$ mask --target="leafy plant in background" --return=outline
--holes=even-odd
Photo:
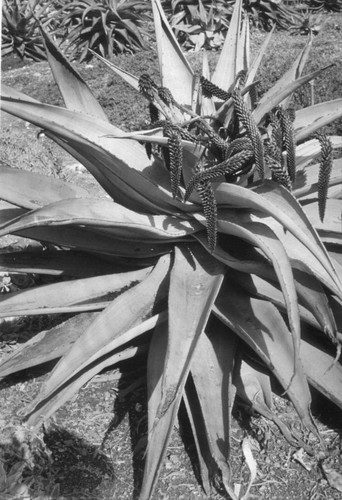
[[[252,21],[255,25],[265,29],[270,29],[274,24],[281,29],[287,29],[296,25],[300,19],[300,15],[297,13],[296,9],[284,4],[283,0],[244,0],[244,8],[251,16]]]
[[[62,42],[66,42],[65,48],[70,57],[75,57],[82,61],[90,57],[89,49],[105,57],[111,58],[115,54],[128,52],[132,53],[141,48],[146,48],[144,38],[147,34],[141,25],[149,19],[147,13],[149,6],[144,0],[81,0],[79,1],[61,2],[61,7],[57,9],[54,17],[59,27],[54,31],[58,37],[62,37]]]
[[[6,474],[6,472],[0,460],[0,492],[2,500],[15,500],[19,498],[25,498],[30,499],[29,490],[28,486],[22,482],[22,474],[24,469],[26,465],[24,461],[19,462],[12,466],[10,470]]]
[[[315,10],[331,12],[341,12],[342,10],[342,4],[341,0],[309,0],[309,6]]]
[[[235,0],[224,1],[220,0],[216,1],[210,0],[164,0],[163,6],[168,16],[170,24],[174,31],[179,42],[186,48],[193,48],[197,50],[201,48],[218,48],[222,45],[229,23],[234,8]],[[274,24],[283,30],[297,25],[301,20],[301,16],[295,8],[283,4],[281,0],[244,0],[243,4],[244,10],[248,13],[253,24],[264,29],[271,29]]]
[[[224,36],[227,31],[233,8],[230,2],[226,2],[221,0],[215,1],[209,0],[192,0],[189,2],[184,2],[180,0],[163,1],[164,8],[169,15],[169,21],[174,31],[179,42],[187,49],[191,48],[198,50],[202,48],[209,49],[217,49],[221,47],[224,41]]]
[[[44,14],[49,9],[51,2],[47,1],[43,2],[39,0],[5,0],[2,3],[2,42],[1,51],[2,57],[9,54],[14,53],[18,54],[22,58],[31,59],[35,61],[44,60],[46,56],[43,43],[34,15],[39,16],[43,22],[45,18]],[[38,11],[38,6],[42,7]]]
[[[111,124],[84,82],[44,34],[50,64],[67,108],[46,105],[5,86],[2,90],[3,110],[36,124],[89,170],[112,199],[90,198],[81,188],[50,178],[10,168],[1,168],[0,198],[13,205],[1,212],[0,235],[14,234],[42,242],[41,250],[16,252],[10,249],[2,256],[1,271],[46,274],[63,277],[59,282],[5,295],[0,302],[1,317],[39,314],[74,313],[73,317],[27,342],[1,365],[0,377],[52,359],[61,358],[25,413],[28,425],[39,426],[98,372],[128,358],[145,363],[148,399],[148,443],[140,499],[151,499],[181,401],[185,403],[196,446],[204,490],[219,482],[233,498],[229,463],[231,411],[236,394],[253,409],[276,423],[291,444],[309,449],[314,445],[295,436],[272,411],[271,377],[276,377],[295,407],[304,426],[321,440],[311,415],[309,383],[342,408],[341,365],[337,359],[341,348],[341,180],[341,159],[333,159],[333,149],[342,145],[341,138],[314,133],[342,114],[342,98],[293,112],[288,102],[292,93],[324,70],[300,76],[311,45],[310,39],[286,74],[259,101],[255,100],[255,75],[271,35],[267,37],[258,57],[249,65],[247,20],[241,21],[242,1],[237,0],[224,47],[212,77],[204,54],[202,76],[197,79],[179,47],[158,0],[152,1],[162,82],[153,82],[147,73],[138,78],[102,59],[112,70],[145,95],[150,105],[151,124],[148,129],[128,134]]]

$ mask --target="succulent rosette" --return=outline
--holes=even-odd
[[[205,53],[201,76],[192,70],[172,33],[158,0],[152,0],[161,82],[153,82],[147,73],[136,77],[103,60],[108,66],[148,99],[151,124],[145,129],[128,134],[110,123],[86,84],[55,47],[50,38],[43,34],[50,65],[66,107],[43,104],[3,85],[2,109],[34,124],[83,164],[107,193],[108,198],[94,198],[78,186],[18,169],[1,167],[0,197],[9,204],[1,213],[0,235],[14,234],[40,242],[20,251],[9,250],[2,256],[1,271],[61,276],[59,281],[4,295],[0,302],[0,317],[65,313],[75,314],[62,324],[36,336],[2,363],[0,377],[52,359],[60,359],[25,414],[29,425],[37,426],[51,415],[94,375],[124,359],[134,358],[145,366],[148,400],[148,440],[141,500],[150,498],[155,487],[181,401],[185,403],[196,445],[204,489],[219,480],[231,495],[229,463],[231,413],[236,395],[255,410],[275,422],[293,446],[308,446],[285,426],[272,411],[271,378],[276,377],[294,406],[303,424],[320,439],[310,412],[310,384],[342,407],[342,370],[338,359],[341,343],[341,160],[334,158],[334,149],[342,146],[342,138],[318,133],[319,129],[342,115],[342,98],[295,111],[289,106],[292,93],[323,70],[301,75],[312,42],[311,38],[286,74],[259,100],[256,95],[256,73],[271,36],[267,36],[257,58],[250,65],[248,19],[242,17],[242,1],[237,1],[223,49],[212,76]]]

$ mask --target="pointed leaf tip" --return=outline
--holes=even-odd
[[[152,5],[155,28],[157,43],[159,64],[162,81],[162,85],[168,88],[172,93],[175,100],[181,104],[190,106],[192,103],[192,99],[194,83],[194,74],[180,47],[176,38],[167,20],[159,0],[152,0]]]

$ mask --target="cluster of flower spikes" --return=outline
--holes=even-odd
[[[214,117],[202,117],[176,102],[168,88],[158,87],[148,74],[143,74],[139,80],[139,90],[149,100],[150,116],[150,128],[162,128],[164,136],[168,138],[167,147],[152,146],[150,142],[145,145],[148,156],[155,155],[162,156],[170,174],[171,191],[174,197],[180,196],[179,187],[182,183],[183,154],[182,141],[186,140],[203,146],[203,152],[198,162],[193,176],[185,187],[185,202],[195,189],[201,200],[204,214],[207,224],[207,236],[210,249],[214,251],[217,240],[217,207],[212,183],[215,179],[224,178],[226,182],[236,182],[242,174],[252,180],[255,170],[262,183],[268,170],[273,179],[291,191],[295,179],[296,171],[294,123],[295,114],[291,108],[286,110],[279,106],[268,115],[268,132],[263,137],[243,96],[244,90],[249,91],[253,102],[255,98],[255,87],[244,88],[247,73],[241,72],[237,75],[234,85],[226,92],[202,76],[200,82],[202,93],[205,97],[213,97],[224,102],[232,98],[233,104],[232,118],[226,128]],[[322,151],[320,181],[322,199],[319,203],[321,219],[324,215],[331,164],[331,145],[327,136],[319,135]],[[180,110],[182,115],[192,118],[182,121],[174,121],[171,108]]]

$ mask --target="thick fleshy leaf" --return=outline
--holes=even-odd
[[[256,222],[245,222],[243,215],[238,212],[232,214],[228,211],[221,211],[218,217],[218,230],[228,234],[239,237],[248,241],[253,245],[259,247],[270,260],[272,264],[282,290],[287,308],[288,317],[293,340],[295,359],[296,364],[299,353],[300,323],[296,290],[291,265],[284,247],[280,241],[273,232],[267,225]]]
[[[194,88],[194,74],[181,49],[175,36],[168,23],[159,0],[152,0],[152,6],[157,43],[158,55],[162,85],[171,91],[175,99],[179,104],[192,106],[192,96]]]
[[[301,319],[319,328],[331,338],[336,337],[336,324],[328,302],[326,294],[323,288],[319,282],[312,274],[293,269],[294,281],[299,301],[299,312]],[[238,284],[248,291],[249,294],[265,299],[273,303],[282,310],[286,310],[286,304],[280,290],[275,282],[275,276],[268,279],[262,277],[263,273],[251,274],[239,273],[234,270],[233,275]]]
[[[342,245],[342,233],[331,232],[327,232],[324,234],[322,234],[321,238],[324,244],[331,245]]]
[[[109,200],[87,199],[73,199],[53,203],[28,213],[0,227],[0,235],[17,232],[36,227],[57,226],[75,226],[88,228],[100,233],[111,235],[121,239],[149,241],[164,239],[176,240],[196,231],[199,225],[190,221],[171,216],[139,214],[126,208],[121,205]]]
[[[196,448],[202,485],[204,492],[208,495],[211,489],[210,481],[210,475],[216,475],[211,471],[209,476],[208,463],[212,464],[212,457],[206,433],[205,425],[201,408],[199,403],[197,394],[191,377],[189,376],[183,394],[183,400],[192,432]]]
[[[318,182],[319,174],[320,164],[316,163],[312,164],[312,163],[301,169],[297,170],[294,194],[301,202],[304,199],[313,198],[317,199]],[[342,184],[342,159],[335,159],[332,163],[332,167],[329,182],[329,186],[333,187],[337,185],[339,189]],[[328,198],[334,198],[335,189],[328,188]]]
[[[258,186],[255,190],[262,197],[276,207],[277,213],[271,215],[292,232],[293,235],[316,257],[335,283],[341,290],[341,284],[337,276],[328,254],[325,248],[309,220],[304,213],[301,207],[289,191],[279,185],[272,182],[265,182],[262,186]],[[284,214],[283,222],[278,216],[279,212]],[[285,223],[285,219],[291,222],[290,226]]]
[[[110,136],[110,137],[122,139],[133,139],[137,141],[141,141],[158,145],[163,146],[167,146],[169,139],[163,135],[162,128],[159,128],[129,132],[125,134],[121,134],[116,136]],[[193,154],[198,159],[200,158],[201,154],[204,150],[204,147],[187,140],[181,140],[180,143],[182,147],[185,151]]]
[[[342,367],[340,363],[334,359],[334,355],[330,354],[320,347],[303,340],[301,344],[301,356],[305,372],[310,384],[314,387],[321,393],[342,409],[342,395],[341,391],[342,377]]]
[[[202,94],[201,97],[201,101],[200,112],[202,116],[213,115],[215,112],[215,106],[213,98],[209,97],[207,97]],[[207,51],[203,51],[202,70],[202,76],[206,78],[207,80],[211,80],[209,64],[209,60]]]
[[[327,66],[312,72],[302,77],[289,81],[286,73],[268,92],[267,91],[260,100],[258,105],[253,112],[253,117],[257,124],[259,124],[265,116],[268,113],[284,100],[287,97],[299,88],[315,78],[323,71],[332,65]]]
[[[257,212],[261,212],[270,216],[267,223],[274,231],[277,226],[275,221],[279,222],[282,226],[289,230],[294,236],[307,250],[312,259],[318,260],[323,269],[325,269],[333,285],[337,290],[341,288],[340,284],[326,250],[323,245],[314,229],[302,210],[299,204],[289,192],[278,184],[271,181],[265,181],[262,185],[257,187],[252,190],[237,185],[225,183],[214,184],[216,201],[222,206],[229,204],[229,205],[241,208],[248,208],[256,211],[255,216],[258,220]],[[279,238],[279,230],[277,234]]]
[[[254,80],[256,76],[257,72],[259,68],[264,55],[269,45],[273,35],[275,28],[275,24],[267,35],[257,55],[248,71],[248,76],[246,81],[246,85],[247,85],[251,84]]]
[[[196,233],[194,237],[202,246],[218,260],[230,268],[239,271],[249,273],[261,273],[264,277],[274,276],[272,268],[269,262],[261,252],[254,251],[252,255],[244,255],[240,258],[233,254],[219,244],[217,244],[213,252],[210,250],[208,242],[207,235],[203,233]],[[240,248],[239,244],[238,248]]]
[[[48,398],[64,384],[98,359],[112,350],[118,348],[146,330],[142,324],[145,318],[151,314],[157,297],[161,299],[165,293],[165,282],[169,267],[170,257],[162,257],[155,268],[145,280],[118,296],[92,323],[64,357],[59,362],[52,372],[49,378],[43,385],[37,399],[32,404],[28,412],[32,411],[42,401]],[[148,325],[152,329],[156,324],[152,322],[152,326]]]
[[[269,375],[263,371],[260,367],[254,365],[248,360],[242,360],[239,369],[235,375],[234,379],[237,389],[237,395],[242,399],[243,403],[248,405],[253,410],[276,424],[288,442],[295,447],[301,446],[305,449],[306,447],[304,443],[292,434],[288,427],[280,420],[272,410],[272,407],[268,404],[271,400],[272,394]]]
[[[161,189],[151,174],[151,164],[147,157],[144,147],[135,141],[112,139],[107,136],[116,136],[120,134],[120,129],[106,122],[62,108],[29,101],[25,100],[25,95],[20,99],[13,99],[11,89],[2,86],[2,109],[23,119],[29,121],[68,142],[72,141],[72,146],[82,156],[88,157],[88,161],[99,168],[101,176],[112,176],[110,195],[119,203],[135,210],[146,211],[153,210],[154,214],[163,211],[173,212],[173,207],[181,207],[181,202],[173,199],[171,193]],[[88,168],[88,163],[84,165]]]
[[[250,295],[269,301],[275,305],[282,311],[286,311],[286,306],[283,295],[279,286],[274,280],[267,280],[254,274],[239,273],[235,272],[231,273],[238,285],[242,287]],[[313,326],[318,329],[322,328],[323,330],[327,325],[331,326],[329,322],[325,320],[331,317],[331,312],[329,308],[329,316],[321,315],[315,319],[314,313],[317,312],[317,316],[322,304],[311,304],[311,308],[307,308],[300,303],[298,306],[301,320]],[[299,296],[301,300],[301,291],[298,287],[296,281],[297,292]]]
[[[303,206],[303,210],[315,228],[318,232],[318,234],[322,237],[327,233],[333,233],[342,234],[342,200],[336,199],[327,199],[326,204],[326,214],[322,222],[319,215],[318,206],[316,202],[306,204]]]
[[[148,197],[146,193],[142,193],[136,186],[134,190],[134,198],[128,199],[125,193],[127,190],[127,185],[124,179],[120,178],[110,167],[112,160],[105,152],[94,151],[91,145],[83,144],[81,148],[78,141],[73,141],[69,139],[67,142],[54,134],[47,134],[81,163],[83,164],[110,196],[116,201],[129,208],[138,212],[161,213],[174,213],[174,206],[179,211],[193,211],[197,208],[189,202],[185,204],[176,199],[172,199],[170,183],[170,174],[160,161],[155,160],[145,172],[148,176],[158,188],[169,200],[171,205],[163,208],[155,203],[153,196]],[[188,152],[185,150],[184,158],[187,158]],[[195,160],[191,159],[191,166]]]
[[[297,291],[302,303],[313,315],[318,322],[323,332],[328,335],[331,339],[335,338],[337,330],[335,319],[331,310],[327,296],[323,287],[314,275],[295,269],[294,274],[296,282]]]
[[[296,166],[297,170],[302,169],[309,165],[311,161],[317,158],[321,151],[320,142],[316,139],[311,139],[296,147]],[[329,139],[332,145],[333,149],[342,148],[342,137],[338,136],[328,136]]]
[[[90,115],[103,120],[108,121],[106,114],[81,76],[67,60],[48,34],[44,30],[40,24],[40,28],[47,54],[47,58],[53,75],[67,108],[71,110]]]
[[[122,240],[106,234],[75,226],[71,227],[59,226],[51,226],[49,227],[35,227],[15,233],[23,237],[51,243],[63,247],[86,251],[105,256],[105,255],[119,257],[126,259],[142,259],[151,258],[171,252],[174,247],[173,243],[160,242],[154,241],[153,244],[149,243]]]
[[[221,472],[223,482],[229,491],[230,473],[228,465],[230,448],[231,418],[232,400],[234,400],[234,391],[232,387],[233,372],[236,358],[237,340],[236,336],[227,331],[223,324],[213,319],[207,324],[206,333],[200,337],[196,347],[191,367],[191,373],[202,413],[208,445],[213,459],[207,465],[213,482],[215,475],[215,465]]]
[[[50,399],[43,401],[38,407],[35,413],[32,413],[27,420],[27,425],[37,428],[39,428],[42,423],[56,412],[59,408],[73,397],[81,388],[84,385],[104,369],[115,365],[121,361],[127,360],[144,353],[146,349],[144,345],[139,347],[131,346],[109,354],[109,355],[103,359],[103,358],[88,370],[82,373],[68,384],[62,387],[56,396]],[[25,416],[24,410],[18,413]],[[120,379],[120,373],[118,377]]]
[[[0,201],[0,225],[5,224],[15,218],[27,213],[27,209],[19,208],[9,203],[2,201]]]
[[[311,274],[296,270],[294,271],[298,292],[300,295],[302,302],[312,313],[321,326],[322,331],[332,339],[336,338],[337,329],[335,320],[329,304],[327,296],[324,289],[316,278]]]
[[[168,342],[161,347],[167,350],[159,354],[165,359],[160,390],[161,396],[157,410],[153,415],[154,423],[149,435],[144,476],[140,498],[146,500],[151,498],[166,451],[181,399],[182,394],[198,339],[206,325],[214,301],[216,297],[223,279],[224,267],[199,247],[194,247],[191,251],[185,247],[176,247],[175,258],[170,277],[169,304],[169,319]]]
[[[72,198],[85,198],[89,197],[88,191],[76,185],[68,184],[58,179],[35,173],[7,167],[0,165],[0,199],[4,200],[15,205],[28,209],[34,209],[63,199]]]
[[[108,67],[115,73],[128,83],[133,88],[138,91],[139,89],[139,79],[128,72],[124,70],[121,69],[117,66],[107,59],[101,56],[92,50],[90,48],[89,51],[91,53],[97,58],[104,64]]]
[[[295,138],[297,143],[302,141],[313,135],[316,131],[332,122],[342,116],[342,98],[339,99],[331,100],[301,109],[296,112],[296,117],[294,122]]]
[[[239,70],[248,69],[243,67],[244,61],[239,59],[240,51],[241,14],[242,8],[242,0],[237,0],[235,3],[233,14],[231,18],[228,32],[218,61],[214,72],[212,76],[212,82],[224,90],[227,91],[234,82]]]
[[[297,79],[301,76],[310,53],[312,45],[313,40],[313,36],[311,32],[309,32],[308,39],[304,47],[292,65],[283,77],[285,81],[292,81]],[[289,95],[287,98],[282,101],[281,105],[286,109],[290,103],[293,95]]]
[[[151,340],[149,348],[147,364],[147,387],[148,409],[148,434],[151,433],[157,414],[162,394],[161,388],[162,386],[162,380],[168,341],[168,323],[167,322],[158,325],[154,330]]]
[[[129,264],[125,267],[123,262],[118,263],[114,261],[112,262],[101,259],[93,255],[89,255],[83,252],[63,250],[35,251],[14,251],[1,254],[0,265],[0,271],[43,274],[58,276],[67,276],[77,278],[84,278],[101,275],[130,270]]]
[[[226,324],[250,346],[274,374],[286,391],[303,422],[317,436],[317,431],[312,419],[310,411],[311,396],[305,374],[300,363],[298,363],[294,372],[293,359],[293,348],[289,331],[282,317],[274,305],[269,302],[258,299],[248,297],[246,293],[240,291],[226,281],[225,288],[220,293],[213,311],[218,318]]]
[[[73,306],[86,306],[89,302],[90,310],[92,301],[104,301],[110,297],[115,297],[119,291],[145,279],[151,271],[150,268],[118,274],[113,274],[76,280],[60,282],[28,289],[4,295],[0,300],[0,317],[45,314],[51,314],[57,312],[71,312]]]
[[[79,314],[50,329],[42,331],[16,349],[0,366],[0,378],[7,376],[11,374],[61,357],[66,353],[89,325],[95,318],[98,313],[85,313]]]
[[[297,239],[295,238],[288,232],[279,231],[270,223],[273,228],[283,243],[286,249],[293,268],[303,271],[309,274],[313,274],[321,283],[338,296],[341,296],[341,287],[340,280],[336,268],[334,270],[335,278],[331,280],[331,276],[326,271],[326,270],[307,248]]]

